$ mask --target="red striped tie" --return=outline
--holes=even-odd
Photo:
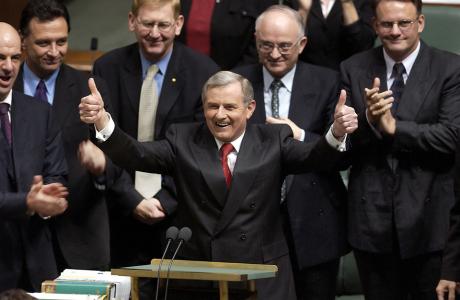
[[[232,152],[235,148],[229,143],[224,143],[220,149],[221,161],[223,172],[224,174],[227,187],[231,187],[230,186],[232,179],[232,174],[230,170],[227,162],[228,154]]]

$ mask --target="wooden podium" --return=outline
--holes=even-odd
[[[252,293],[255,300],[256,298],[255,280],[259,279],[276,277],[278,269],[276,265],[251,264],[216,262],[197,261],[175,260],[172,265],[169,276],[170,279],[196,280],[219,281],[219,289],[220,299],[225,300],[229,299],[228,282],[241,282],[246,281],[248,284],[248,288]],[[130,276],[132,281],[131,296],[131,300],[139,300],[138,289],[138,278],[142,277],[157,278],[160,259],[153,259],[150,265],[143,265],[114,269],[110,270],[113,275],[117,275]],[[160,272],[160,278],[165,278],[167,274],[167,270],[170,260],[164,260]]]

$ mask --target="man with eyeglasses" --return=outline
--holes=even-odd
[[[332,70],[297,61],[307,43],[307,39],[304,35],[304,27],[300,14],[287,6],[277,5],[270,7],[257,18],[255,36],[260,64],[241,67],[234,70],[250,80],[253,85],[257,106],[250,123],[284,123],[290,125],[296,139],[306,142],[316,141],[328,130],[333,118],[335,104],[339,96],[339,74]],[[319,299],[330,300],[335,299],[335,288],[340,256],[347,252],[346,229],[345,215],[346,211],[346,190],[338,172],[311,172],[302,174],[288,176],[281,191],[282,211],[295,283],[297,299]]]
[[[137,43],[113,50],[95,61],[93,72],[106,80],[110,88],[110,96],[113,107],[112,118],[125,132],[141,141],[148,141],[162,139],[168,126],[173,123],[194,121],[202,118],[202,106],[200,96],[201,88],[208,78],[218,70],[217,65],[209,58],[194,51],[175,41],[175,37],[180,34],[185,19],[180,13],[180,0],[133,0],[131,10],[128,16],[128,28],[136,35]],[[116,267],[150,263],[150,258],[161,256],[160,237],[160,226],[152,227],[152,223],[173,212],[175,208],[174,189],[169,178],[155,174],[132,172],[132,182],[126,183],[126,189],[136,190],[136,196],[125,210],[130,212],[134,210],[136,219],[122,214],[120,209],[111,209],[111,250],[112,266]]]
[[[376,0],[374,28],[383,46],[356,55],[343,63],[341,67],[343,84],[348,93],[348,102],[358,111],[360,127],[351,137],[351,170],[349,182],[349,242],[354,249],[366,299],[436,299],[435,287],[441,276],[441,261],[449,226],[449,212],[454,202],[452,170],[458,137],[457,129],[460,124],[460,60],[458,56],[430,47],[420,40],[420,33],[424,30],[425,22],[421,0]]]

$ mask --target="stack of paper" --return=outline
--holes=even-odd
[[[112,283],[115,285],[115,289],[111,289],[115,291],[111,293],[111,300],[129,300],[131,287],[131,281],[129,276],[123,276],[113,275],[108,271],[79,270],[75,269],[65,269],[61,274],[55,281],[66,281],[64,280],[73,281],[86,281]]]

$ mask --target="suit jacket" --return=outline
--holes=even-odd
[[[257,63],[257,52],[255,46],[254,34],[255,30],[255,21],[259,14],[272,4],[277,4],[277,0],[254,0],[250,1],[240,0],[222,0],[216,2],[212,15],[211,26],[211,51],[210,56],[222,69],[229,70],[237,65]],[[184,16],[185,20],[184,26],[178,40],[187,45],[186,37],[188,16],[192,5],[193,0],[181,0],[181,12]]]
[[[256,125],[247,127],[236,162],[231,187],[227,190],[215,140],[205,124],[175,124],[170,127],[165,140],[151,143],[138,143],[117,128],[107,142],[100,145],[115,162],[125,167],[171,175],[176,183],[178,199],[182,205],[177,214],[178,225],[189,226],[193,232],[193,238],[183,246],[181,257],[187,259],[235,262],[278,264],[281,271],[290,270],[289,260],[282,260],[289,256],[281,224],[279,193],[284,176],[289,173],[299,173],[318,168],[330,168],[339,157],[339,152],[328,145],[324,138],[315,143],[301,143],[292,139],[292,133],[289,127],[277,125],[272,126]],[[279,289],[293,283],[291,278],[280,276],[273,282],[279,282],[279,286],[272,286],[275,290],[267,288],[258,288],[259,299],[283,299],[279,295],[286,295],[286,289]]]
[[[371,87],[374,78],[379,77],[381,81],[381,91],[386,90],[386,69],[381,46],[357,55],[344,62],[342,66],[342,80],[351,104],[359,115],[359,129],[351,136],[352,148],[352,166],[349,181],[349,238],[351,245],[360,250],[378,253],[388,253],[398,248],[402,257],[406,258],[443,249],[447,235],[449,220],[449,212],[454,202],[452,170],[455,150],[458,138],[457,129],[460,123],[460,91],[458,87],[460,83],[460,61],[458,56],[429,47],[422,42],[420,50],[406,83],[404,91],[396,112],[396,134],[392,137],[384,136],[380,138],[372,130],[365,117],[364,88]]]
[[[327,67],[338,70],[341,62],[352,55],[371,48],[374,46],[375,38],[375,33],[372,27],[372,19],[374,15],[372,8],[372,1],[366,0],[353,0],[359,15],[359,21],[348,26],[343,25],[343,14],[340,0],[335,2],[327,18],[324,18],[321,7],[320,0],[313,0],[311,10],[308,17],[306,29],[307,41],[307,45],[299,58],[306,62]],[[297,0],[288,1],[294,9],[298,9],[298,5]]]
[[[164,138],[166,130],[170,124],[180,122],[188,122],[202,118],[201,89],[207,79],[218,70],[217,65],[206,56],[199,54],[175,41],[172,54],[166,72],[157,109],[154,136],[156,140]],[[109,92],[112,108],[112,115],[117,125],[131,136],[137,137],[138,123],[138,113],[141,89],[143,80],[139,48],[137,43],[114,50],[101,57],[95,62],[93,72],[104,79],[111,88]],[[133,219],[120,216],[122,210],[131,213],[143,198],[134,188],[132,180],[124,185],[133,192],[130,201],[118,202],[119,194],[117,190],[108,196],[122,205],[122,209],[116,208],[117,212],[111,213],[114,220],[111,230],[118,233],[111,242],[115,243],[120,242],[113,250],[125,248],[127,244],[132,246],[132,251],[139,252],[141,247],[149,247],[156,255],[160,255],[158,248],[158,240],[152,239],[145,241],[145,236],[151,236],[152,228]],[[170,180],[163,178],[169,188],[163,188],[156,196],[162,203],[163,208],[169,213],[173,212],[177,205],[174,199],[174,187]],[[136,260],[129,260],[125,253],[111,252],[122,260],[121,264],[127,264],[140,263]],[[152,252],[142,260],[149,262],[152,256]],[[134,177],[134,171],[130,174]]]
[[[3,177],[1,181],[0,204],[0,238],[1,242],[0,253],[0,291],[17,287],[21,274],[24,270],[29,276],[33,289],[39,291],[42,280],[53,279],[57,276],[55,258],[53,252],[51,236],[48,226],[49,221],[43,219],[37,215],[30,216],[26,214],[27,209],[26,198],[31,186],[34,175],[42,175],[45,183],[58,182],[65,183],[67,171],[59,130],[53,124],[49,105],[20,93],[13,91],[11,111],[12,139],[11,148],[7,143],[4,135],[0,133],[0,147],[2,151],[0,162],[2,171],[6,173],[8,180]]]
[[[84,269],[106,269],[109,265],[110,258],[109,239],[109,229],[108,214],[103,191],[96,189],[93,176],[80,164],[77,154],[79,143],[90,138],[90,126],[80,121],[78,106],[82,98],[90,93],[88,87],[88,76],[64,64],[59,71],[56,81],[52,112],[55,120],[62,132],[66,160],[69,167],[69,178],[68,182],[69,194],[69,207],[65,213],[55,218],[54,229],[56,233],[58,243],[66,262],[71,268]],[[23,67],[21,67],[14,89],[22,92],[24,88]],[[97,86],[103,96],[108,95],[104,84],[97,79]]]
[[[454,174],[455,182],[454,186],[455,190],[455,198],[456,196],[455,204],[450,215],[450,225],[449,234],[446,246],[444,250],[443,257],[442,273],[441,278],[451,280],[456,282],[460,281],[460,141],[456,151],[455,172]]]
[[[290,177],[287,181],[286,208],[292,236],[293,247],[292,252],[300,269],[322,263],[339,257],[347,252],[346,229],[346,190],[338,172],[311,172]],[[312,142],[321,138],[328,130],[338,96],[339,77],[337,73],[321,67],[298,62],[295,72],[289,111],[289,118],[305,131],[305,142]],[[266,115],[264,101],[264,87],[262,65],[252,65],[239,68],[235,71],[248,79],[253,85],[257,105],[256,110],[250,121],[254,123],[265,123]]]

